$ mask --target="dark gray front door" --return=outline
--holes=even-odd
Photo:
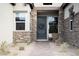
[[[37,19],[37,39],[47,39],[47,17],[45,16],[38,16]]]

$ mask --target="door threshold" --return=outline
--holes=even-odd
[[[35,41],[49,41],[46,39],[38,39]]]

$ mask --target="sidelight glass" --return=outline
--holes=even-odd
[[[49,24],[49,33],[57,33],[58,31],[58,17],[49,16],[48,18]]]

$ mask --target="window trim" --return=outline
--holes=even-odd
[[[25,31],[26,28],[25,28],[22,30],[17,30],[16,28],[16,24],[19,23],[24,23],[25,24],[26,19],[24,20],[18,20],[17,22],[16,17],[17,17],[16,14],[17,12],[20,13],[27,13],[25,11],[16,11],[15,14],[15,30],[18,31]],[[24,25],[24,27],[25,27],[25,26]]]

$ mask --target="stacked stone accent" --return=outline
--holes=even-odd
[[[32,26],[31,24],[32,29],[31,36],[32,40],[35,41],[37,40],[37,10],[38,12],[37,8],[34,8],[31,13],[31,22]],[[56,14],[57,16],[57,11]],[[53,15],[55,15],[54,13]],[[58,39],[58,36],[57,37]]]
[[[30,32],[26,32],[24,31],[22,32],[13,32],[13,37],[14,41],[12,42],[17,43],[26,43],[31,41],[31,37],[30,34],[31,36]]]
[[[32,9],[30,17],[31,19],[30,20],[30,24],[31,28],[30,26],[31,32],[21,31],[17,32],[19,31],[14,31],[13,34],[13,39],[14,41],[12,42],[17,43],[25,43],[33,41],[37,40],[36,39],[37,26],[37,12],[35,8],[33,9]]]
[[[74,30],[70,31],[70,17],[68,17],[68,18],[64,20],[64,26],[65,30],[64,33],[65,37],[64,35],[65,42],[66,40],[69,44],[79,47],[79,13],[76,13],[74,17],[73,24],[72,23],[73,29]]]
[[[71,45],[78,47],[79,47],[79,12],[78,12],[74,15],[74,19],[72,25],[72,32],[70,28],[71,27],[71,23],[70,22],[71,18],[69,17],[65,19],[64,18],[64,11],[62,7],[59,9],[59,14],[58,27],[59,39],[58,38],[57,43],[62,42],[60,41],[65,41]]]
[[[31,25],[32,23],[31,28],[32,28],[31,37],[33,41],[36,41],[37,37],[37,12],[36,8],[34,8],[31,13]]]
[[[64,24],[63,26],[64,20],[64,11],[60,6],[59,12],[58,25],[58,35],[59,37],[57,41],[56,42],[60,44],[61,43],[65,40],[63,40],[64,32]]]

